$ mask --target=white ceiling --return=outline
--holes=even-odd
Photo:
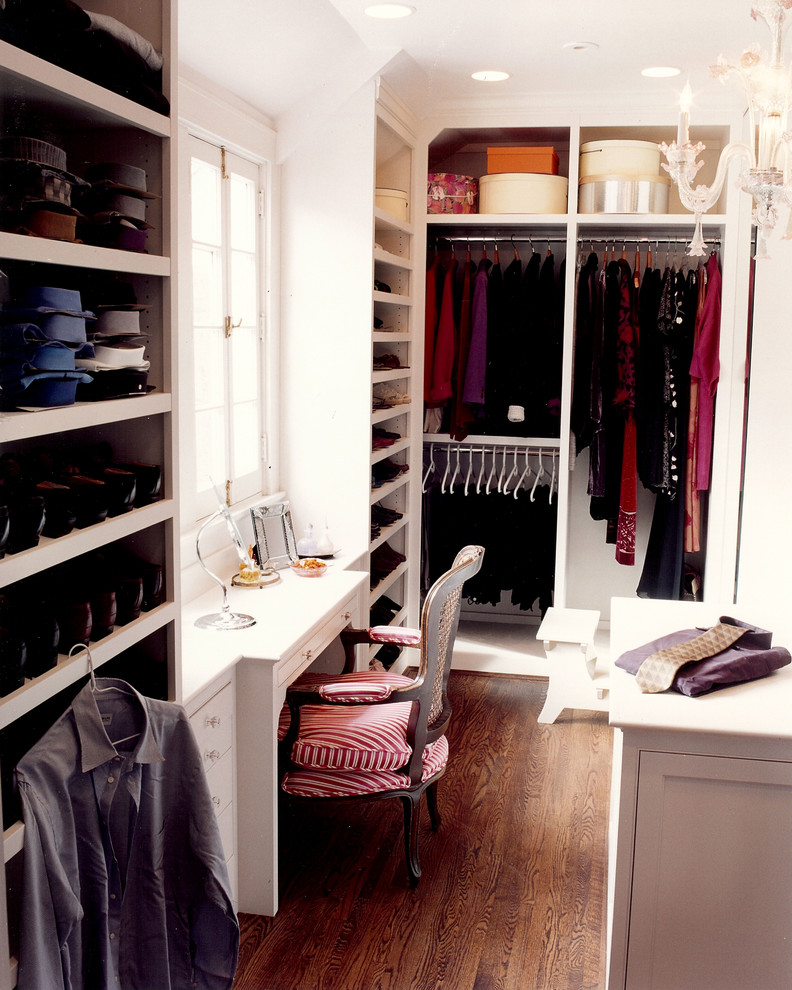
[[[185,65],[240,97],[276,123],[341,79],[358,80],[361,73],[369,76],[384,68],[400,89],[411,87],[424,104],[457,105],[482,100],[524,101],[528,105],[595,101],[617,107],[621,101],[674,106],[685,80],[690,78],[696,106],[741,105],[739,88],[710,79],[707,68],[721,52],[734,59],[753,40],[769,45],[767,27],[750,19],[750,0],[490,0],[409,0],[417,13],[399,21],[377,21],[362,13],[371,0],[192,0],[181,0],[178,13],[180,59]],[[679,66],[683,74],[675,79],[648,80],[639,74],[642,67],[659,64]],[[474,83],[469,74],[478,69],[503,69],[512,75],[505,83]],[[581,41],[595,42],[597,49],[571,52],[564,44]]]

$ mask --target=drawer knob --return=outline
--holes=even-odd
[[[347,621],[351,619],[351,613],[350,611],[346,611],[342,613],[342,618]]]
[[[303,656],[306,660],[310,660],[313,654],[313,650],[311,649],[306,649],[308,650],[304,651]]]
[[[221,723],[221,717],[216,715],[212,716],[206,716],[205,723],[207,727],[214,728],[218,727]]]
[[[221,800],[219,796],[215,795],[213,795],[211,799],[214,804],[219,807],[221,802]]]
[[[213,763],[220,759],[221,754],[218,750],[214,749],[206,752],[205,751],[204,758]]]

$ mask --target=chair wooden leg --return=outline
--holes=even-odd
[[[432,828],[436,832],[442,822],[442,818],[438,811],[437,798],[437,780],[426,789],[427,804]]]
[[[419,792],[417,795],[404,795],[402,798],[404,814],[404,824],[405,852],[410,884],[411,887],[417,887],[421,873],[418,854],[418,837],[420,814],[420,804],[421,796]]]

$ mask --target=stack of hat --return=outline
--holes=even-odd
[[[146,250],[147,232],[153,227],[146,219],[147,201],[160,197],[147,190],[146,174],[143,169],[128,164],[114,163],[91,164],[85,171],[85,178],[90,188],[81,192],[80,204],[87,221],[81,225],[82,235],[86,241],[101,246],[141,252]]]
[[[0,399],[4,408],[37,408],[74,404],[77,386],[91,381],[91,376],[76,367],[75,353],[87,341],[86,320],[95,318],[94,314],[83,309],[79,291],[49,286],[33,286],[22,292],[12,304],[4,308],[2,315],[5,325],[0,326]]]
[[[76,241],[76,224],[79,214],[72,202],[72,196],[85,182],[67,171],[66,152],[53,144],[36,138],[21,136],[10,136],[0,139],[0,226],[13,232],[68,241]]]
[[[92,375],[92,381],[78,388],[78,398],[82,400],[98,400],[147,394],[153,387],[147,383],[150,361],[144,356],[149,334],[140,328],[140,313],[149,306],[138,304],[132,284],[112,281],[95,287],[93,306],[97,314],[96,322],[88,336],[88,343],[77,353],[76,366]]]

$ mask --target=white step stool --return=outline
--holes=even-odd
[[[535,636],[542,642],[549,665],[548,690],[543,708],[538,718],[538,723],[553,723],[564,708],[572,708],[599,711],[609,711],[608,677],[596,670],[596,653],[594,641],[600,617],[600,611],[549,607]]]

